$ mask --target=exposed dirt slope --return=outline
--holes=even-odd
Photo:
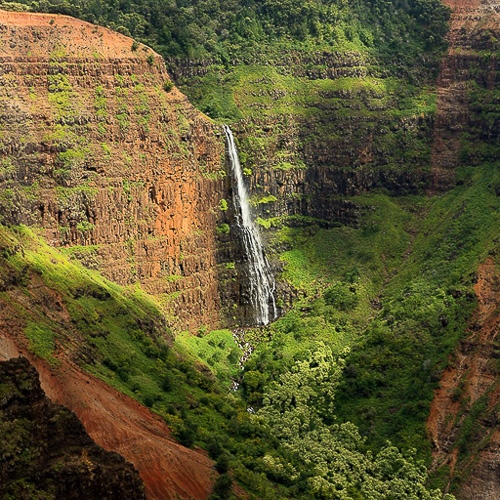
[[[14,356],[25,355],[39,372],[42,388],[50,399],[69,408],[74,411],[93,440],[105,449],[117,452],[137,468],[144,482],[147,499],[164,499],[187,498],[204,499],[209,496],[212,485],[212,476],[216,475],[211,466],[211,461],[203,454],[183,447],[169,438],[169,429],[158,417],[135,401],[113,389],[100,380],[82,371],[73,363],[64,357],[60,357],[61,365],[54,368],[39,358],[34,357],[23,347],[16,344],[12,339],[12,335],[17,329],[16,320],[12,319],[9,333],[0,330],[0,360],[8,359]]]
[[[471,320],[469,335],[457,348],[435,394],[428,422],[429,433],[434,449],[433,472],[461,499],[500,499],[500,403],[498,333],[500,326],[500,273],[495,258],[490,258],[480,266],[475,290],[479,305],[476,317]],[[491,102],[496,102],[491,92],[498,86],[499,62],[494,55],[500,28],[500,2],[496,0],[444,0],[452,10],[451,26],[448,37],[450,44],[448,52],[442,62],[438,88],[438,110],[434,131],[432,162],[434,177],[434,189],[438,191],[451,187],[455,181],[455,169],[461,164],[469,165],[488,160],[488,156],[482,158],[481,148],[486,143],[494,144],[498,132],[495,122],[491,122]],[[472,89],[479,90],[480,97],[471,101]],[[469,152],[463,150],[464,143],[469,145]],[[467,154],[461,158],[461,151]]]
[[[441,469],[448,489],[451,485],[461,499],[476,499],[491,500],[500,498],[500,393],[499,364],[498,359],[500,355],[498,334],[500,330],[500,269],[494,259],[490,258],[479,269],[478,279],[475,289],[479,306],[476,317],[470,327],[469,337],[462,341],[453,357],[449,367],[442,376],[439,389],[435,391],[435,396],[428,421],[428,427],[434,450],[433,470]]]
[[[0,453],[3,461],[0,470],[0,498],[55,498],[74,499],[89,498],[109,499],[127,497],[139,500],[145,498],[143,484],[136,470],[116,453],[106,452],[92,441],[75,415],[67,409],[50,401],[41,389],[37,373],[25,358],[18,358],[0,363]]]
[[[9,43],[0,46],[0,56],[18,57],[23,56],[31,58],[45,57],[52,52],[59,42],[59,47],[75,58],[93,58],[97,53],[104,58],[137,59],[137,55],[131,49],[133,40],[126,36],[103,27],[93,25],[68,16],[48,14],[0,11],[1,17],[2,33],[9,36]],[[38,30],[35,39],[29,36],[35,26]],[[51,38],[44,36],[43,31],[51,32],[53,36]],[[148,53],[153,52],[147,49]],[[29,53],[25,52],[29,48]]]

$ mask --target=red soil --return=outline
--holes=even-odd
[[[0,360],[22,355],[26,356],[39,372],[42,387],[50,399],[69,408],[75,412],[94,441],[107,450],[117,452],[134,465],[138,470],[145,484],[146,495],[150,499],[172,499],[183,498],[206,499],[210,494],[213,479],[216,475],[212,468],[212,462],[203,454],[186,448],[172,441],[169,435],[169,429],[157,416],[131,398],[113,389],[102,381],[83,371],[68,360],[62,360],[62,365],[54,369],[42,360],[33,356],[25,349],[19,346],[4,333],[0,331]]]
[[[428,431],[434,447],[433,470],[447,464],[450,468],[450,479],[455,472],[462,476],[463,484],[460,489],[459,498],[470,499],[479,498],[492,500],[500,497],[500,483],[497,472],[500,468],[500,427],[494,422],[487,422],[484,414],[480,417],[482,428],[482,439],[486,444],[469,455],[462,463],[458,464],[458,447],[454,446],[463,424],[473,404],[482,396],[487,395],[487,406],[490,411],[499,401],[500,381],[491,366],[491,362],[495,356],[493,343],[500,330],[500,273],[492,258],[481,265],[478,271],[478,279],[474,288],[477,296],[479,307],[470,329],[470,336],[462,342],[453,356],[452,363],[442,376],[439,387],[436,391],[427,423]]]
[[[29,57],[44,56],[58,50],[77,58],[92,58],[97,52],[100,57],[111,58],[136,58],[145,52],[155,54],[152,50],[142,45],[138,51],[131,51],[133,39],[109,29],[91,24],[71,17],[62,15],[12,12],[0,10],[0,26],[15,30],[12,44],[1,44],[0,49],[0,56],[11,56],[18,57],[26,55],[24,50],[23,42],[30,45]],[[32,39],[27,28],[31,29],[35,27],[40,31],[50,31],[51,37],[38,37]]]

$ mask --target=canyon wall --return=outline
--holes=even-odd
[[[435,393],[428,424],[429,435],[433,446],[433,464],[431,470],[442,479],[443,485],[462,499],[497,499],[500,494],[500,455],[498,337],[499,328],[498,305],[500,301],[499,288],[498,252],[493,252],[479,267],[475,289],[479,308],[470,322],[466,337],[457,347]],[[432,163],[434,190],[443,191],[459,181],[457,167],[473,168],[486,163],[489,168],[497,168],[494,162],[499,159],[500,113],[497,88],[500,82],[500,62],[498,58],[500,31],[500,3],[496,0],[476,0],[472,1],[446,0],[452,11],[448,52],[442,62],[438,86],[438,110],[434,132]],[[491,186],[497,196],[500,192],[497,186]]]
[[[37,226],[48,242],[119,284],[133,286],[137,283],[157,297],[172,324],[193,327],[203,324],[215,325],[219,322],[215,233],[225,167],[224,142],[218,127],[196,110],[171,83],[162,59],[151,50],[118,33],[64,16],[0,12],[0,211],[4,223]]]
[[[251,201],[275,275],[279,277],[284,265],[282,254],[291,248],[285,241],[276,244],[277,234],[282,227],[325,228],[342,225],[359,227],[367,210],[366,203],[359,203],[355,196],[380,192],[400,196],[422,192],[431,182],[431,164],[432,126],[436,109],[434,89],[421,83],[409,84],[407,79],[383,76],[383,62],[374,62],[368,55],[354,52],[311,54],[307,57],[291,54],[281,54],[282,58],[265,65],[232,68],[231,89],[227,91],[227,101],[233,99],[240,117],[233,125],[246,182],[251,194]],[[241,324],[247,324],[244,306],[244,292],[246,288],[245,268],[230,205],[223,222],[229,226],[227,234],[220,234],[220,260],[227,267],[219,266],[223,316]],[[297,296],[297,290],[285,280],[279,279],[277,296],[281,313],[289,309]],[[211,75],[206,75],[204,80],[187,80],[186,89],[195,97],[211,89]],[[191,74],[184,66],[177,67],[177,76],[182,79]],[[228,176],[226,187],[228,200],[232,198],[232,184]],[[192,70],[199,73],[206,66],[200,65]]]
[[[500,4],[495,0],[475,0],[471,1],[445,0],[445,4],[450,7],[452,14],[448,36],[449,46],[447,53],[442,60],[437,85],[437,112],[433,132],[432,156],[431,160],[433,181],[432,186],[434,191],[443,191],[453,186],[456,179],[456,168],[461,165],[473,162],[478,163],[493,156],[490,151],[482,158],[484,151],[477,143],[482,140],[492,143],[498,138],[498,117],[494,118],[491,93],[489,99],[485,94],[495,89],[499,81],[500,63],[496,54],[499,49],[498,43]]]

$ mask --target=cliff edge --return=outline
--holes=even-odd
[[[170,81],[162,59],[150,49],[123,35],[65,16],[0,11],[0,204],[1,222],[43,227],[46,241],[121,285],[139,284],[159,299],[172,324],[193,327],[203,324],[216,325],[218,321],[218,303],[215,238],[224,173],[224,141],[218,128],[206,117],[195,109]]]

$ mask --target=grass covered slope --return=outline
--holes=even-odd
[[[266,392],[295,363],[320,350],[322,342],[338,353],[350,346],[338,387],[334,414],[339,422],[351,421],[356,424],[372,449],[378,449],[388,440],[404,449],[416,448],[420,456],[430,460],[430,448],[425,427],[430,405],[441,375],[459,339],[463,337],[476,302],[473,288],[479,263],[498,247],[497,227],[500,221],[500,202],[495,190],[500,178],[499,162],[490,162],[481,166],[461,169],[458,187],[439,198],[413,197],[390,198],[385,195],[366,195],[357,200],[372,207],[357,228],[342,227],[329,229],[314,228],[296,229],[293,238],[289,237],[290,229],[282,229],[275,238],[285,240],[290,249],[281,256],[285,261],[284,279],[306,288],[307,297],[271,327],[269,342],[259,346],[247,365],[242,384],[247,401],[257,408],[265,404]],[[323,419],[331,419],[330,412],[323,412]]]
[[[179,339],[174,346],[153,299],[136,289],[125,289],[111,283],[97,274],[69,261],[63,253],[47,246],[33,231],[23,227],[0,227],[1,329],[18,345],[47,360],[55,375],[71,361],[112,386],[140,401],[165,419],[181,442],[187,446],[200,445],[217,461],[216,468],[222,474],[213,489],[220,498],[228,498],[231,482],[228,469],[250,494],[260,498],[329,498],[337,491],[342,491],[342,498],[388,494],[417,494],[419,498],[441,498],[439,491],[429,492],[424,488],[426,469],[410,455],[400,453],[395,447],[385,447],[378,456],[367,453],[364,440],[352,424],[325,427],[324,442],[318,442],[316,433],[327,423],[322,412],[334,409],[338,384],[343,370],[345,353],[336,353],[326,346],[320,353],[307,353],[284,370],[275,387],[266,388],[265,402],[255,415],[247,411],[245,402],[236,394],[229,393],[189,353],[180,351],[176,345],[185,344],[210,362],[215,358],[219,364],[213,364],[220,378],[224,380],[237,352],[226,332],[214,332],[195,342],[190,339]],[[277,429],[286,429],[294,411],[299,419],[306,418],[298,441],[280,435]],[[318,453],[330,456],[330,466],[319,469],[313,457]],[[278,402],[286,394],[294,394],[302,403],[300,408],[290,408],[288,397]],[[338,470],[331,466],[349,455],[346,467]],[[321,373],[324,378],[325,390],[312,384]],[[310,457],[304,465],[303,452]]]

